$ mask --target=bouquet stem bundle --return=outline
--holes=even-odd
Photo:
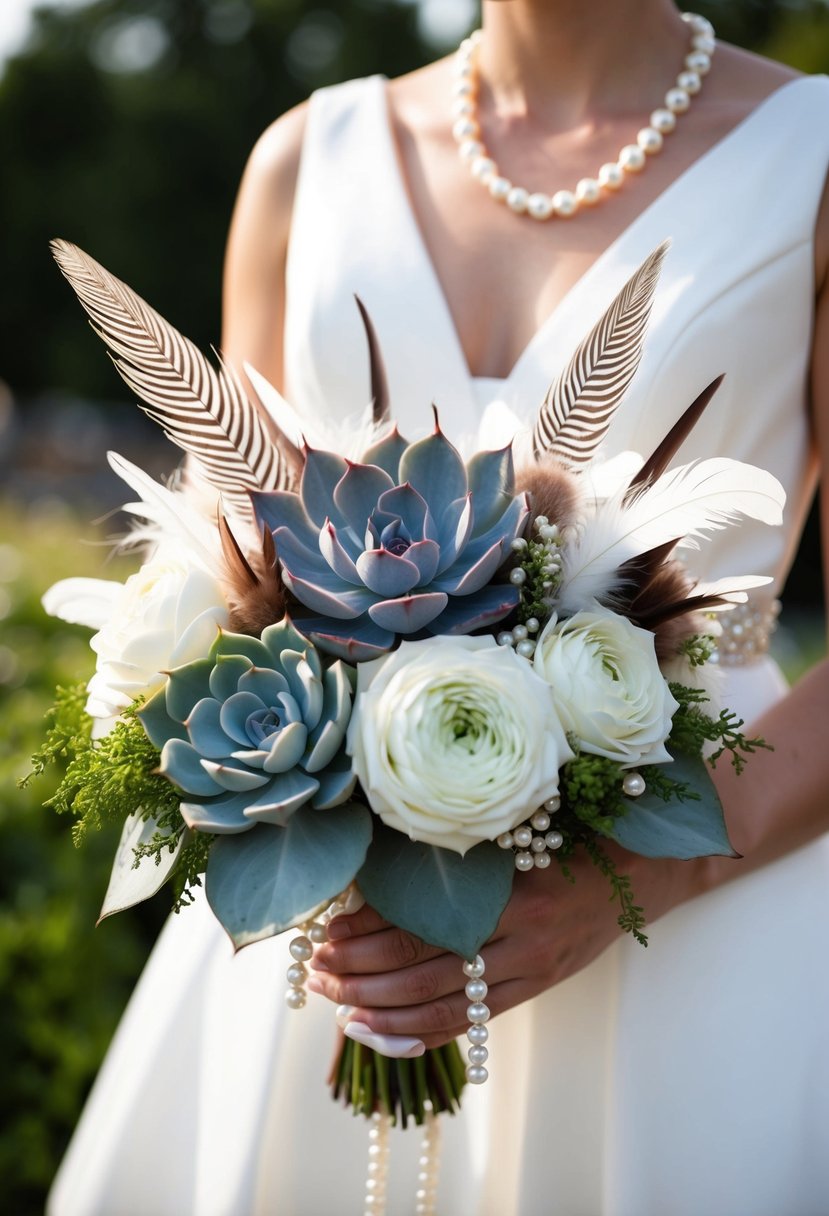
[[[376,1112],[389,1116],[394,1124],[405,1129],[411,1120],[420,1127],[425,1121],[427,1114],[453,1113],[460,1108],[461,1095],[466,1084],[465,1063],[456,1042],[428,1050],[422,1056],[411,1059],[391,1059],[347,1037],[340,1031],[336,1055],[328,1082],[334,1099],[352,1108],[354,1114],[369,1117]]]

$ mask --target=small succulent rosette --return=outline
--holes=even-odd
[[[258,492],[251,495],[258,523],[271,531],[284,582],[301,607],[296,625],[324,651],[358,663],[389,651],[398,639],[428,635],[462,635],[489,628],[509,615],[519,602],[516,588],[498,574],[510,555],[510,545],[526,526],[529,508],[527,495],[516,493],[511,449],[476,454],[467,466],[437,425],[433,435],[410,445],[394,428],[355,464],[330,451],[307,449],[298,492]]]

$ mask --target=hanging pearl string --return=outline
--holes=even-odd
[[[389,1132],[391,1125],[391,1119],[389,1115],[374,1111],[371,1117],[371,1126],[369,1132],[369,1144],[366,1189],[364,1205],[364,1216],[385,1216],[389,1167]]]
[[[471,1003],[467,1010],[467,1017],[470,1024],[467,1030],[467,1038],[470,1044],[468,1051],[467,1080],[472,1084],[482,1084],[488,1079],[488,1071],[484,1066],[488,1056],[488,1050],[485,1045],[490,1034],[485,1024],[489,1019],[490,1011],[484,1000],[489,988],[483,978],[485,966],[482,956],[478,954],[474,960],[463,963],[463,970],[468,979],[465,988],[465,994]]]
[[[420,1149],[418,1181],[415,1210],[416,1216],[435,1216],[438,1179],[440,1160],[440,1123],[432,1108],[431,1102],[427,1101],[425,1105],[426,1111]]]
[[[454,64],[453,115],[453,135],[458,145],[460,157],[496,201],[505,203],[514,212],[542,221],[552,217],[570,218],[582,207],[595,205],[606,193],[619,190],[627,174],[638,173],[644,168],[648,157],[657,154],[663,147],[664,137],[674,131],[678,117],[689,110],[692,98],[702,88],[702,79],[709,70],[716,44],[714,28],[706,18],[689,12],[681,15],[691,30],[691,45],[675,84],[664,96],[664,105],[651,113],[649,123],[637,132],[636,142],[623,146],[615,162],[603,163],[595,177],[582,178],[573,190],[561,189],[551,195],[541,192],[531,192],[504,177],[484,144],[477,109],[479,78],[477,61],[482,32],[478,29],[460,44]]]
[[[308,1000],[305,986],[308,976],[307,962],[313,957],[314,946],[327,942],[327,933],[326,926],[331,919],[345,911],[346,905],[341,895],[315,920],[306,921],[301,927],[301,934],[290,941],[289,952],[294,961],[287,969],[286,977],[289,985],[285,995],[286,1004],[292,1009],[302,1009]]]

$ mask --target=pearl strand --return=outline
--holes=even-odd
[[[327,924],[335,916],[345,911],[346,905],[344,901],[348,894],[347,892],[332,902],[330,906],[315,920],[306,921],[301,927],[301,934],[290,941],[289,952],[294,962],[288,967],[286,975],[289,986],[285,994],[286,1003],[290,1009],[302,1009],[308,1000],[305,986],[308,976],[308,970],[305,964],[313,957],[314,946],[327,942]]]
[[[385,1216],[389,1167],[389,1132],[391,1125],[390,1115],[374,1112],[371,1117],[371,1126],[369,1132],[369,1142],[367,1175],[364,1208],[364,1216]]]
[[[603,163],[595,178],[582,178],[573,190],[559,190],[550,195],[516,186],[502,174],[483,142],[477,110],[478,73],[476,59],[483,32],[477,30],[460,44],[454,64],[453,121],[452,131],[462,160],[468,165],[471,173],[489,192],[496,201],[505,203],[515,214],[527,214],[540,222],[552,217],[571,218],[583,207],[595,205],[606,193],[619,190],[628,174],[642,172],[648,158],[663,149],[664,137],[675,130],[678,117],[689,110],[692,98],[702,88],[702,80],[709,70],[716,44],[714,28],[706,18],[690,13],[683,13],[682,18],[691,28],[691,46],[673,87],[665,94],[664,105],[651,113],[649,123],[637,133],[636,142],[623,146],[615,162]]]
[[[423,1132],[421,1141],[419,1162],[418,1185],[415,1210],[416,1216],[435,1216],[439,1168],[440,1164],[440,1126],[439,1121],[432,1108],[431,1103],[427,1101]]]
[[[490,1018],[490,1009],[483,1002],[489,988],[483,979],[485,965],[481,955],[477,955],[475,960],[464,962],[463,969],[468,981],[465,987],[465,994],[471,1002],[467,1010],[467,1017],[470,1023],[467,1032],[467,1038],[470,1043],[466,1073],[467,1081],[472,1084],[482,1084],[488,1079],[488,1071],[484,1065],[488,1057],[488,1050],[485,1045],[490,1034],[485,1024]]]

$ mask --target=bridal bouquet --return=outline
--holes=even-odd
[[[162,486],[114,453],[110,463],[138,497],[124,509],[142,521],[129,539],[147,548],[143,566],[124,583],[69,578],[46,593],[47,611],[95,628],[96,672],[86,688],[62,690],[36,770],[56,755],[70,756],[54,805],[77,814],[76,836],[114,815],[124,828],[101,916],[132,906],[172,879],[179,906],[204,879],[208,903],[237,948],[297,927],[287,998],[292,1007],[304,1005],[306,965],[329,917],[363,897],[387,920],[466,961],[471,1046],[467,1065],[454,1047],[393,1064],[349,1041],[334,1072],[334,1091],[368,1114],[376,1108],[421,1120],[427,1097],[435,1109],[453,1109],[465,1081],[485,1080],[486,992],[479,950],[495,930],[516,876],[586,850],[619,898],[619,925],[643,941],[643,912],[602,841],[657,858],[733,853],[703,751],[729,751],[736,766],[759,741],[745,739],[734,715],[709,701],[705,674],[716,628],[710,616],[768,580],[745,577],[696,586],[677,556],[683,547],[744,516],[778,524],[784,497],[774,477],[726,458],[668,467],[717,387],[709,385],[650,455],[599,463],[595,454],[638,364],[664,247],[645,261],[582,344],[543,402],[521,459],[516,444],[463,458],[439,428],[411,443],[393,426],[377,337],[365,313],[374,399],[367,425],[326,443],[250,368],[262,408],[251,405],[232,369],[216,368],[137,296],[80,250],[57,241],[57,260],[144,408],[190,456],[189,485]],[[193,505],[208,487],[217,506],[213,517]]]

